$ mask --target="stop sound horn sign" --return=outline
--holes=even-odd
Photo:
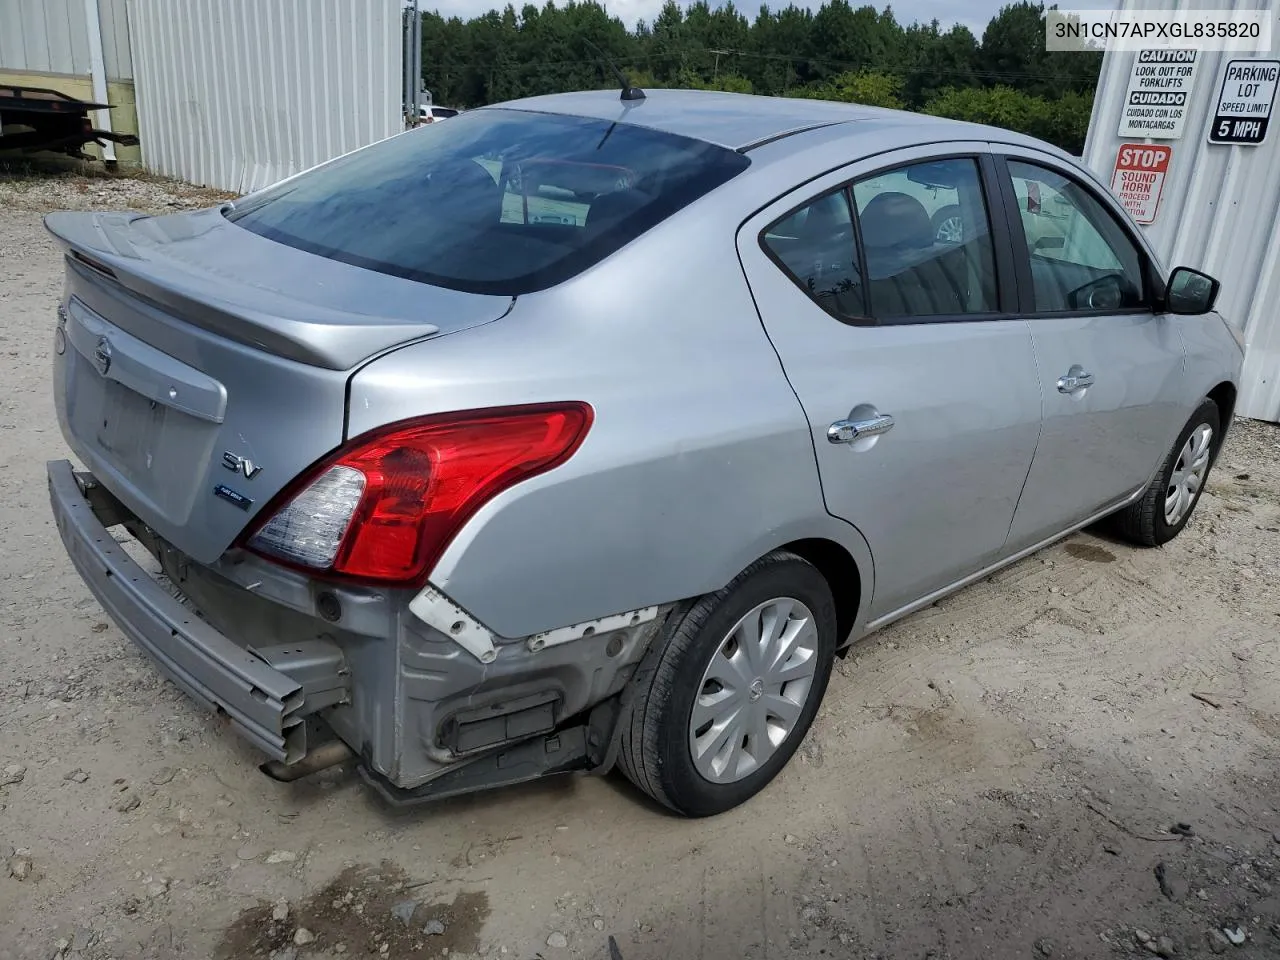
[[[1118,151],[1110,188],[1137,223],[1147,225],[1155,222],[1160,199],[1172,156],[1172,147],[1165,145],[1141,144],[1122,144]]]

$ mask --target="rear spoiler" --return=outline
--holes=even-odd
[[[195,238],[226,223],[221,207],[193,213],[149,230],[158,220],[136,212],[111,213],[59,212],[45,216],[45,227],[67,254],[68,269],[93,272],[168,313],[233,341],[305,364],[333,370],[350,369],[352,355],[364,359],[378,351],[380,344],[397,344],[439,333],[439,327],[432,323],[372,317],[301,301],[259,286],[246,286],[241,279],[218,274],[204,264],[183,262],[173,249],[174,242]],[[227,293],[240,288],[252,296],[233,300]]]

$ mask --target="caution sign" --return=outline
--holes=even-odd
[[[1111,184],[1112,190],[1138,224],[1150,224],[1155,221],[1162,191],[1172,157],[1172,147],[1165,145],[1126,144],[1119,147]]]
[[[1209,141],[1213,143],[1256,145],[1265,141],[1274,104],[1280,70],[1280,60],[1231,60],[1227,64],[1219,97],[1209,132]]]
[[[1159,139],[1178,139],[1182,137],[1185,119],[1198,70],[1203,59],[1203,52],[1196,50],[1162,49],[1139,51],[1135,58],[1122,109],[1118,135],[1125,138],[1144,137]]]

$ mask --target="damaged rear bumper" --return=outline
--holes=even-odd
[[[227,716],[237,731],[270,757],[288,763],[298,761],[306,751],[304,717],[308,712],[304,685],[221,634],[173,597],[124,551],[95,512],[81,480],[67,460],[48,462],[47,469],[50,501],[61,539],[80,576],[123,632],[154,659],[166,675],[191,696]]]
[[[62,541],[79,574],[114,621],[182,690],[227,718],[239,733],[275,762],[262,766],[267,775],[286,782],[354,756],[365,779],[391,804],[412,804],[572,771],[602,771],[612,765],[628,682],[670,606],[645,608],[522,638],[499,638],[438,591],[385,591],[319,582],[252,557],[228,556],[211,565],[197,564],[158,537],[88,473],[77,473],[66,460],[47,464],[50,500]],[[136,562],[107,529],[122,524],[161,566],[161,580]]]

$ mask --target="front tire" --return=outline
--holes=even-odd
[[[621,734],[619,764],[626,776],[651,798],[685,816],[702,817],[728,811],[761,791],[791,759],[813,721],[829,680],[836,644],[836,611],[829,586],[817,569],[796,555],[779,550],[754,563],[725,588],[677,611],[652,645],[634,676],[631,708]]]
[[[1135,545],[1152,547],[1165,544],[1178,535],[1188,522],[1207,482],[1221,439],[1220,412],[1213,400],[1205,399],[1187,423],[1158,473],[1140,499],[1115,515],[1113,525],[1117,534]]]

